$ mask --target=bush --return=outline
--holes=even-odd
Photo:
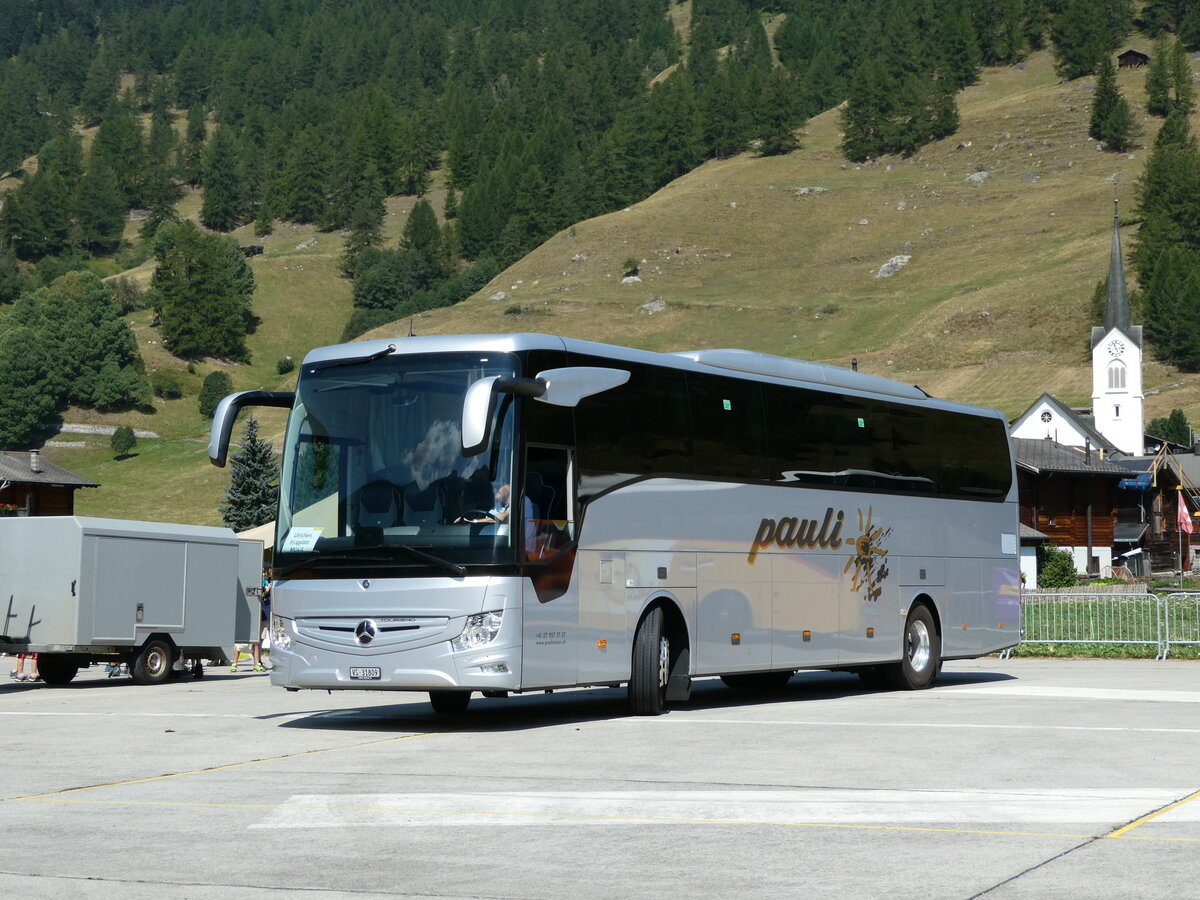
[[[1039,564],[1038,585],[1042,588],[1074,587],[1079,583],[1075,568],[1073,557],[1068,551],[1052,547],[1044,547],[1039,550]]]
[[[218,370],[211,373],[205,377],[199,397],[199,409],[202,415],[208,418],[212,418],[219,403],[225,396],[233,392],[233,386],[231,376],[226,372]]]
[[[154,395],[163,399],[180,399],[183,395],[183,387],[179,377],[172,371],[156,371],[150,374],[150,382]]]
[[[122,315],[145,308],[146,304],[145,300],[146,292],[143,288],[130,278],[122,276],[110,284],[114,298],[120,306]]]
[[[136,438],[132,428],[128,426],[121,426],[116,428],[110,440],[110,445],[114,453],[118,457],[125,456],[136,444]]]
[[[279,359],[276,364],[277,373],[280,375],[284,375],[294,370],[296,364],[291,356],[286,356]]]

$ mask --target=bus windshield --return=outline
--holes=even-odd
[[[321,575],[345,575],[347,565],[359,570],[388,570],[389,574],[428,574],[430,570],[463,574],[463,566],[512,562],[515,542],[506,511],[513,466],[513,418],[508,401],[498,403],[491,444],[484,453],[466,459],[461,452],[460,424],[465,390],[479,378],[517,374],[517,356],[501,353],[441,353],[434,355],[392,355],[306,365],[300,377],[285,442],[275,562],[278,570],[309,569]]]

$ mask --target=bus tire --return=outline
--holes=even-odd
[[[40,654],[38,660],[38,671],[43,682],[52,685],[65,685],[72,681],[79,671],[79,664],[77,659],[67,654]]]
[[[147,641],[134,658],[130,671],[135,683],[146,685],[163,683],[171,677],[174,661],[174,651],[167,641],[155,638]]]
[[[892,687],[902,690],[918,690],[928,688],[940,670],[940,640],[932,614],[926,606],[920,605],[912,609],[906,622],[903,638],[902,655],[901,661],[887,667],[888,678]]]
[[[644,616],[638,627],[633,646],[631,676],[628,685],[629,709],[635,715],[660,715],[665,710],[665,697],[670,667],[670,648],[668,639],[663,633],[663,611],[661,607],[655,607]]]
[[[471,696],[471,692],[462,690],[451,690],[449,691],[433,691],[429,692],[430,702],[434,711],[439,714],[462,714],[467,710]]]
[[[721,676],[721,681],[728,687],[740,690],[755,690],[762,691],[779,690],[786,685],[794,673],[789,669],[763,672],[727,675]]]

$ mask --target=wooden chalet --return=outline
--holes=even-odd
[[[0,516],[68,516],[74,514],[74,493],[82,487],[99,487],[99,485],[42,458],[37,450],[26,452],[0,452]]]
[[[1129,471],[1131,476],[1119,483],[1121,505],[1118,516],[1123,525],[1118,528],[1117,545],[1125,544],[1125,553],[1141,551],[1142,560],[1132,560],[1131,570],[1144,574],[1171,572],[1197,567],[1198,559],[1191,543],[1194,536],[1200,549],[1200,535],[1180,530],[1179,511],[1181,502],[1195,529],[1200,529],[1200,522],[1195,519],[1200,503],[1196,479],[1200,478],[1200,448],[1187,453],[1172,453],[1172,446],[1164,443],[1154,455],[1122,459],[1118,463]]]
[[[1117,483],[1131,475],[1128,469],[1100,457],[1098,452],[1085,448],[1065,446],[1049,439],[1012,439],[1016,464],[1022,534],[1033,534],[1072,554],[1078,571],[1097,575],[1112,564],[1118,510],[1121,505]]]
[[[1146,54],[1133,49],[1127,49],[1118,55],[1118,67],[1123,69],[1143,67],[1149,63],[1150,57]]]

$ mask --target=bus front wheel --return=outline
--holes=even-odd
[[[670,651],[669,640],[663,633],[663,611],[661,607],[656,607],[647,613],[638,627],[633,646],[631,675],[628,686],[629,706],[634,715],[659,715],[664,711],[666,690],[670,672]]]
[[[471,695],[471,691],[461,691],[451,690],[449,691],[433,691],[429,692],[430,702],[434,711],[440,714],[460,714],[466,711]]]
[[[892,687],[902,690],[918,690],[926,688],[932,683],[940,668],[940,640],[932,614],[926,606],[922,605],[912,609],[906,622],[903,645],[903,655],[900,661],[887,667],[888,679]]]

